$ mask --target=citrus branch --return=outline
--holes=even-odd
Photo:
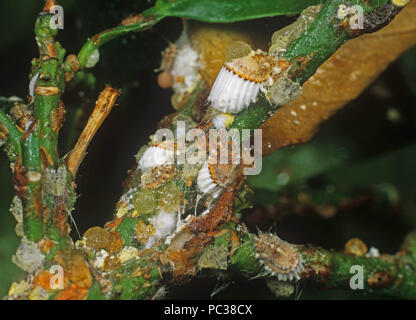
[[[130,16],[123,20],[119,26],[106,30],[95,35],[85,43],[78,54],[79,66],[79,70],[93,66],[97,61],[95,63],[91,63],[91,58],[94,55],[98,55],[98,49],[107,42],[125,35],[132,32],[137,32],[145,30],[151,27],[157,23],[163,18],[153,7],[140,14]]]
[[[356,273],[354,266],[359,266],[363,272],[363,287],[356,292],[363,294],[370,293],[408,299],[416,299],[416,293],[414,285],[416,279],[416,274],[413,270],[416,264],[415,245],[415,232],[411,232],[407,236],[400,250],[395,255],[385,254],[374,256],[365,255],[365,251],[360,252],[346,253],[331,251],[319,247],[299,245],[296,246],[302,256],[305,269],[301,274],[301,279],[308,279],[327,289],[338,288],[352,289],[350,285],[351,279]],[[234,250],[230,250],[229,268],[234,271],[239,271],[254,278],[265,271],[256,258],[257,253],[255,243],[256,235],[247,234],[241,237],[242,241]],[[232,243],[231,233],[222,244],[226,248],[236,247]],[[278,256],[271,257],[278,261]],[[270,277],[269,273],[262,277]]]

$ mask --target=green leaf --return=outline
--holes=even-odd
[[[309,6],[319,4],[324,0],[298,0],[294,1],[284,0],[159,0],[156,4],[156,10],[164,16],[179,17],[214,23],[225,23],[273,16],[298,14],[304,9]]]

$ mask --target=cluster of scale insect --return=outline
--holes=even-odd
[[[186,190],[193,182],[188,187],[181,174],[185,165],[178,165],[175,161],[175,155],[178,151],[177,145],[172,141],[167,140],[160,143],[153,143],[149,146],[141,149],[137,156],[138,168],[140,180],[140,187],[134,191],[130,202],[136,211],[142,214],[151,215],[146,223],[141,226],[140,242],[145,248],[149,248],[161,240],[166,239],[176,231],[181,222],[181,216],[185,213],[186,202],[184,190]],[[188,168],[187,175],[195,175],[195,170]],[[188,203],[189,207],[193,203]]]
[[[138,213],[150,215],[147,225],[143,226],[144,230],[149,227],[152,232],[143,232],[149,235],[139,241],[146,248],[165,238],[167,242],[175,232],[185,225],[188,217],[198,215],[203,215],[222,191],[229,181],[227,175],[232,169],[226,164],[190,163],[179,164],[175,163],[175,155],[186,150],[187,152],[195,147],[195,142],[188,142],[181,150],[172,141],[164,141],[160,143],[153,143],[149,146],[141,149],[136,158],[137,159],[140,184],[138,188],[132,192],[129,201]],[[130,210],[122,210],[125,212]]]
[[[305,10],[295,23],[275,33],[272,38],[272,45],[268,53],[260,50],[250,52],[245,56],[232,59],[224,64],[217,77],[207,99],[214,111],[212,121],[214,128],[221,129],[228,129],[233,122],[236,114],[247,108],[256,101],[261,92],[273,105],[281,105],[289,103],[301,93],[301,86],[289,78],[287,73],[290,66],[280,55],[291,41],[300,36],[313,21],[320,10],[320,6],[314,6]],[[140,151],[137,157],[138,168],[140,172],[141,186],[133,198],[132,202],[137,211],[153,213],[154,222],[165,226],[163,230],[155,231],[162,237],[179,222],[184,211],[177,213],[181,210],[180,205],[171,207],[167,210],[162,211],[155,195],[163,185],[173,186],[175,181],[182,180],[187,189],[195,184],[198,192],[197,203],[193,203],[197,212],[199,200],[208,198],[209,202],[204,201],[205,207],[209,209],[209,204],[219,196],[229,182],[233,168],[207,162],[201,165],[175,165],[175,147],[166,142],[152,145]],[[162,83],[162,87],[172,86],[176,94],[183,94],[193,88],[193,84],[197,81],[200,65],[197,52],[193,49],[184,33],[176,43],[169,46],[162,54],[161,74],[159,80],[170,81],[171,83]],[[164,214],[168,212],[172,213],[169,217]],[[176,187],[170,187],[176,192],[177,191]],[[173,214],[178,218],[172,220]],[[183,190],[178,190],[180,195]]]
[[[255,51],[251,50],[248,55],[232,59],[226,62],[220,71],[209,94],[208,101],[214,110],[212,121],[213,127],[219,129],[228,129],[234,121],[234,114],[239,113],[257,100],[260,92],[275,105],[281,105],[289,102],[299,95],[301,91],[300,85],[290,79],[287,75],[288,63],[284,60],[260,50]],[[195,75],[198,74],[198,58],[196,52],[191,47],[189,41],[184,33],[176,43],[169,46],[162,54],[163,59],[160,69],[164,70],[162,74],[167,72],[171,75],[175,75],[175,70],[187,73],[194,83],[196,79]],[[142,186],[153,186],[151,182],[153,177],[165,177],[161,180],[169,178],[169,168],[165,165],[171,163],[175,153],[162,146],[149,146],[138,160],[140,169],[142,173]],[[198,190],[202,197],[218,198],[224,186],[219,183],[213,173],[217,172],[221,177],[225,167],[217,166],[205,162],[199,170],[196,179]],[[305,28],[318,9],[314,7],[304,13],[292,29],[294,34],[298,35],[300,31],[295,31]],[[187,85],[181,87],[182,89],[174,88],[175,93],[184,93],[183,89],[192,87],[184,78],[180,82]],[[192,71],[181,65],[185,62],[193,66]],[[185,184],[194,179],[194,175],[189,175],[185,180]],[[195,172],[194,168],[185,167],[187,173]],[[249,46],[243,47],[248,50]]]

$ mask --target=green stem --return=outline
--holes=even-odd
[[[40,147],[39,130],[37,126],[32,131],[22,142],[22,147],[23,151],[22,156],[22,162],[23,166],[26,170],[27,183],[25,196],[22,200],[23,204],[24,212],[23,222],[24,232],[27,238],[32,241],[39,241],[42,237],[44,233],[44,226],[42,217],[41,194],[41,178],[42,172],[40,162]]]
[[[39,241],[45,233],[46,227],[44,219],[46,211],[53,212],[53,208],[47,208],[43,201],[42,190],[42,177],[45,167],[55,167],[59,160],[57,149],[58,140],[57,133],[54,129],[56,118],[53,113],[58,107],[60,97],[64,89],[65,80],[62,66],[65,50],[53,40],[58,31],[50,27],[50,21],[54,16],[45,13],[41,13],[35,23],[35,32],[41,58],[33,62],[32,75],[39,74],[38,78],[34,85],[33,107],[34,121],[22,140],[22,164],[24,169],[19,175],[26,174],[27,185],[22,187],[25,193],[21,195],[24,209],[23,225],[25,234],[28,239],[34,241]]]
[[[296,246],[303,258],[305,269],[301,275],[302,278],[316,281],[328,289],[333,288],[342,288],[353,290],[350,285],[351,280],[353,276],[358,274],[357,269],[357,265],[363,272],[363,288],[355,289],[356,292],[364,294],[370,293],[409,299],[416,299],[416,275],[413,271],[416,266],[416,256],[409,251],[400,254],[392,255],[380,255],[380,257],[371,257],[359,256],[330,251],[317,247]],[[256,251],[254,243],[255,235],[246,234],[242,237],[243,241],[239,248],[232,253],[229,268],[232,270],[250,274],[252,276],[257,276],[265,271],[261,265],[257,262],[256,255]],[[414,236],[415,233],[410,233]]]
[[[344,0],[334,0],[326,2],[314,22],[309,26],[307,31],[289,45],[283,57],[287,59],[292,66],[289,72],[294,80],[302,85],[305,82],[313,75],[320,65],[324,62],[343,44],[348,40],[365,33],[375,32],[375,29],[352,30],[342,25],[337,17],[337,12],[340,5],[358,5],[362,6],[364,10],[364,14],[368,14],[375,10],[381,9],[384,5],[376,4],[371,8],[365,1],[359,0],[349,1],[348,3]],[[274,111],[273,107],[266,99],[262,99],[243,111],[237,114],[232,127],[240,129],[254,129],[260,127],[270,116],[270,112]],[[402,8],[397,8],[391,11],[391,16],[387,15],[385,19],[388,23]],[[386,6],[391,6],[391,4],[387,4]]]
[[[38,73],[39,77],[35,84],[35,88],[42,88],[40,92],[35,89],[34,98],[34,115],[38,122],[40,145],[45,149],[48,160],[48,166],[52,167],[56,166],[58,159],[57,147],[58,141],[57,133],[53,125],[57,121],[54,118],[53,112],[58,108],[60,98],[64,91],[65,85],[65,72],[63,66],[63,62],[65,54],[65,50],[59,43],[54,40],[57,34],[57,29],[50,28],[50,22],[53,16],[48,14],[41,14],[38,18],[35,24],[35,33],[39,49],[40,57],[34,64],[32,74]]]
[[[32,133],[25,138],[22,142],[23,151],[22,156],[22,163],[25,168],[30,171],[36,171],[41,172],[40,157],[40,146],[39,131],[37,125]]]
[[[56,133],[53,129],[51,124],[53,120],[53,111],[57,109],[59,104],[60,94],[56,95],[50,96],[35,95],[34,102],[34,114],[38,121],[39,130],[40,138],[40,144],[46,151],[47,156],[50,160],[48,162],[48,166],[53,167],[57,165],[59,157],[57,148],[58,142],[58,137]]]
[[[157,23],[164,18],[164,17],[153,8],[151,8],[141,13],[141,20],[131,24],[121,25],[104,31],[94,36],[85,43],[81,49],[78,55],[79,65],[79,70],[86,68],[91,56],[104,44],[112,40],[125,35],[132,32],[137,32],[145,30],[151,27]]]

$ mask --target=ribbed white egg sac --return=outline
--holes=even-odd
[[[198,175],[197,182],[198,188],[203,194],[208,193],[212,191],[217,186],[216,184],[211,177],[209,170],[209,167],[207,163],[205,163],[200,170]]]
[[[211,90],[208,100],[212,105],[213,108],[225,113],[238,113],[248,107],[252,103],[256,101],[261,85],[261,83],[243,79],[223,66],[218,75]]]
[[[206,194],[211,193],[213,197],[213,198],[217,198],[220,193],[221,193],[222,189],[220,186],[215,183],[211,176],[209,169],[209,164],[205,163],[200,170],[198,174],[197,181],[198,188],[199,190],[202,194]]]

